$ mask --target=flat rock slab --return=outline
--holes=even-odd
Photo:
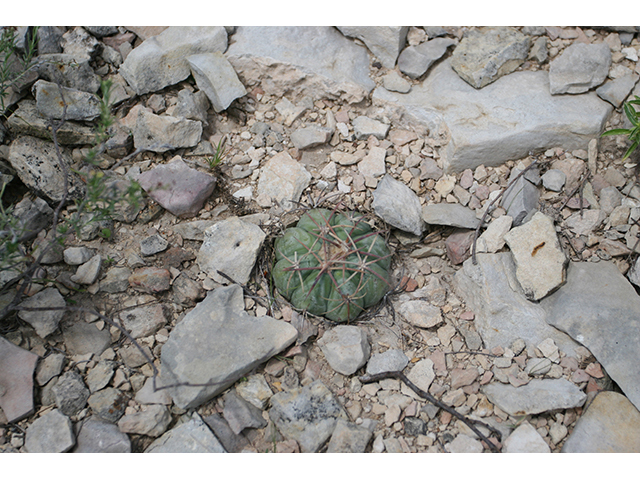
[[[62,119],[64,113],[66,120],[90,121],[96,118],[100,115],[100,99],[94,94],[60,86],[60,87],[54,83],[39,79],[33,87],[37,108],[42,115],[47,118]]]
[[[385,175],[379,183],[373,194],[373,198],[372,207],[377,215],[392,226],[415,235],[421,235],[425,226],[421,216],[422,212],[419,198],[414,191],[401,182],[395,179],[390,175]]]
[[[575,384],[563,378],[559,379],[533,379],[527,384],[519,387],[515,387],[509,384],[504,384],[496,382],[485,386],[482,390],[493,404],[497,405],[500,409],[512,415],[533,415],[553,410],[581,407],[586,399],[586,394],[579,389]]]
[[[45,338],[55,332],[58,327],[60,320],[64,317],[66,303],[64,299],[57,289],[53,287],[49,287],[39,292],[20,303],[19,307],[32,308],[42,308],[51,307],[56,309],[47,311],[37,310],[19,310],[18,315],[21,319],[30,324],[41,338]]]
[[[611,50],[606,43],[594,44],[585,44],[577,42],[568,47],[550,63],[549,69],[550,93],[555,94],[562,94],[566,93],[573,94],[582,93],[603,83],[607,76],[612,62]]]
[[[512,432],[508,438],[504,442],[503,453],[551,453],[548,445],[538,432],[530,423],[525,421],[525,422]]]
[[[348,421],[348,417],[343,408],[331,392],[319,379],[307,386],[278,393],[271,398],[271,408],[268,415],[281,433],[288,439],[293,439],[297,441],[303,453],[316,453],[332,435],[337,423],[340,419]]]
[[[637,367],[640,362],[640,299],[633,287],[612,262],[585,263],[572,263],[568,268],[566,284],[558,291],[541,301],[540,305],[548,312],[547,322],[566,333],[589,349],[598,361],[636,407],[640,409],[640,372]]]
[[[168,389],[176,405],[182,408],[194,408],[214,397],[255,367],[293,343],[298,335],[297,330],[288,323],[266,316],[255,318],[245,312],[242,288],[238,284],[213,290],[176,326],[162,350],[161,361],[162,382],[166,385],[185,382],[193,384],[213,384],[208,386],[182,386]]]
[[[191,72],[187,59],[189,56],[202,53],[223,52],[227,49],[227,34],[224,27],[203,27],[173,26],[146,40],[139,46],[131,51],[121,66],[119,72],[125,79],[138,95],[150,92],[158,91],[169,85],[173,85],[187,78]]]
[[[587,149],[589,140],[600,134],[612,109],[611,105],[603,101],[593,92],[578,96],[552,96],[549,90],[548,72],[516,72],[505,76],[477,91],[458,76],[447,59],[434,68],[421,85],[415,85],[409,94],[390,93],[385,88],[377,88],[373,94],[374,100],[396,104],[405,107],[408,113],[419,123],[425,125],[433,131],[443,128],[449,132],[451,140],[441,154],[446,172],[460,172],[468,168],[474,170],[478,165],[499,166],[508,160],[524,158],[532,151],[537,152],[560,146],[566,150]]]
[[[459,204],[439,203],[439,204],[426,205],[422,207],[422,218],[427,224],[452,226],[460,228],[471,229],[475,229],[480,224],[480,220],[476,216],[474,211],[464,206]]]
[[[562,448],[562,453],[640,453],[640,413],[634,405],[624,396],[612,391],[603,391],[598,394],[577,422],[570,436],[565,442]]]
[[[179,156],[164,165],[160,165],[151,170],[142,173],[138,179],[141,186],[149,195],[164,208],[173,214],[183,218],[196,216],[208,197],[212,194],[216,184],[216,178],[212,175],[190,168]]]
[[[292,208],[299,199],[303,191],[309,184],[312,177],[305,167],[294,159],[286,151],[277,154],[267,161],[265,165],[260,168],[260,175],[257,190],[258,195],[280,204],[286,209]]]
[[[7,423],[15,422],[31,414],[34,410],[33,393],[33,374],[39,357],[33,353],[16,346],[4,338],[0,336],[0,415],[3,411]]]
[[[76,445],[73,451],[75,453],[131,453],[131,443],[128,436],[120,431],[117,426],[112,423],[101,420],[95,417],[89,417],[81,426],[76,439]]]
[[[486,347],[490,349],[500,346],[507,348],[518,338],[525,340],[529,353],[533,354],[533,348],[548,338],[553,339],[556,345],[569,356],[576,356],[575,350],[578,345],[570,336],[548,325],[546,311],[540,305],[527,300],[516,277],[515,265],[510,253],[477,254],[478,265],[474,265],[471,258],[465,261],[462,269],[457,272],[454,278],[454,287],[471,311],[475,313],[474,324]]]
[[[27,428],[25,440],[25,449],[30,453],[63,453],[68,451],[75,445],[75,437],[71,420],[57,409],[55,409],[46,413],[35,421]]]
[[[516,276],[527,298],[536,302],[558,288],[565,281],[565,267],[568,261],[559,243],[553,220],[542,213],[536,212],[530,221],[521,226],[513,228],[504,238],[512,252],[516,267]]]
[[[211,103],[215,111],[219,113],[227,109],[234,100],[243,96],[247,93],[230,63],[221,52],[215,52],[189,56],[187,60],[189,64],[193,75],[200,90],[205,92]]]
[[[239,27],[233,36],[234,42],[225,53],[246,87],[261,84],[264,92],[281,97],[286,93],[301,97],[307,95],[317,98],[325,97],[344,100],[350,103],[358,103],[376,86],[369,76],[369,58],[365,48],[346,38],[333,27]]]
[[[150,445],[144,453],[225,453],[226,451],[222,445],[197,413],[194,413],[190,421],[184,423],[168,431]]]

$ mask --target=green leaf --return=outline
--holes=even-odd
[[[608,131],[601,134],[601,137],[609,136],[622,135],[628,135],[632,133],[632,129],[613,129]]]
[[[628,103],[624,103],[624,109],[625,113],[630,121],[634,126],[638,126],[639,122],[638,121],[637,113],[633,107]]]

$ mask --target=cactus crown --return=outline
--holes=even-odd
[[[354,319],[367,308],[378,303],[390,288],[389,268],[391,263],[389,250],[383,238],[372,230],[362,215],[356,212],[346,212],[317,208],[306,212],[295,227],[289,228],[275,243],[275,263],[272,273],[276,289],[296,307],[337,322],[346,322]]]

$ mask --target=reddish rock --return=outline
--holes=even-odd
[[[461,264],[470,257],[470,248],[472,244],[475,233],[473,230],[459,230],[450,235],[445,242],[445,246],[448,257],[452,264],[457,265]]]
[[[171,276],[169,270],[153,267],[146,267],[135,270],[134,272],[128,279],[130,286],[138,291],[151,294],[162,292],[168,290],[170,287]]]
[[[466,312],[462,312],[459,317],[462,321],[463,320],[471,321],[475,319],[475,315],[474,312],[470,311],[464,311]]]
[[[440,350],[435,350],[428,358],[432,360],[436,374],[441,373],[446,373],[447,369],[446,365],[446,361],[444,352]]]
[[[31,414],[34,410],[33,393],[33,375],[38,358],[38,355],[23,349],[0,337],[0,422],[5,423],[15,422]],[[1,418],[4,411],[5,420]]]
[[[418,285],[417,281],[413,279],[406,276],[403,276],[402,280],[401,281],[401,288],[403,288],[405,292],[411,292],[415,291],[418,287]]]
[[[604,373],[602,372],[601,365],[598,363],[591,363],[585,368],[585,372],[591,376],[591,377],[598,378],[602,378],[604,377]]]
[[[464,369],[458,368],[451,370],[451,389],[453,390],[457,389],[461,387],[470,385],[477,379],[479,375],[478,370],[474,367]]]

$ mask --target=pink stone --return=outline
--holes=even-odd
[[[29,415],[34,411],[33,392],[33,373],[39,356],[17,346],[0,336],[0,418],[4,414],[7,423],[15,422]]]
[[[418,139],[417,133],[411,131],[405,130],[392,130],[389,134],[389,138],[394,145],[401,147],[406,144]]]
[[[130,285],[136,290],[147,293],[153,294],[168,290],[170,287],[171,276],[169,270],[153,267],[146,267],[135,270],[133,274],[128,279]]]
[[[431,359],[434,365],[434,370],[438,373],[443,373],[447,371],[445,355],[443,351],[439,350],[435,350],[428,358]]]
[[[470,311],[464,311],[466,312],[462,312],[459,317],[462,321],[463,320],[471,321],[475,319],[475,315],[474,312]]]
[[[603,378],[604,374],[599,363],[590,363],[585,369],[586,373],[588,373],[591,377],[598,378]]]
[[[466,259],[470,257],[470,249],[475,233],[473,230],[462,230],[451,234],[445,242],[445,246],[448,257],[452,264],[457,265],[463,263]]]
[[[581,369],[577,369],[572,375],[571,377],[571,381],[575,383],[581,383],[586,382],[590,380],[590,376],[586,373],[586,371]]]
[[[460,186],[465,189],[469,189],[473,184],[474,179],[473,176],[473,172],[471,169],[467,169],[463,171],[463,172],[460,179]]]
[[[493,376],[493,372],[489,371],[485,371],[480,380],[480,385],[484,385],[489,383],[491,380]]]
[[[451,389],[454,390],[464,386],[471,385],[477,378],[479,374],[477,368],[471,367],[466,369],[456,368],[451,371]]]

